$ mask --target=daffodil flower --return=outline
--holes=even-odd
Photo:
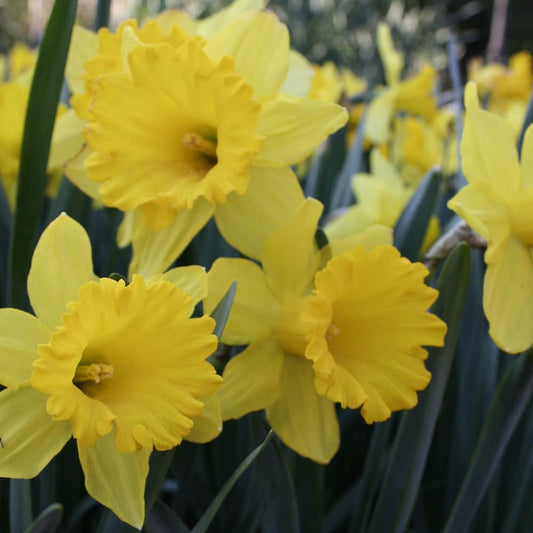
[[[144,491],[150,453],[153,449],[168,450],[179,444],[183,438],[203,442],[217,436],[221,427],[210,417],[203,417],[204,399],[216,392],[221,380],[206,359],[216,348],[217,340],[213,334],[214,322],[210,317],[189,318],[196,301],[187,293],[167,280],[153,280],[150,284],[137,274],[129,284],[108,278],[99,279],[93,274],[89,239],[81,226],[65,215],[60,215],[44,232],[35,250],[28,279],[28,293],[36,316],[14,309],[0,309],[0,382],[7,388],[0,393],[0,435],[3,445],[0,451],[0,477],[29,478],[36,476],[72,437],[76,439],[87,490],[91,496],[108,507],[124,521],[140,529],[144,520]]]
[[[420,345],[442,345],[446,325],[427,311],[438,293],[422,283],[428,271],[419,263],[411,263],[390,245],[390,230],[375,226],[360,234],[318,250],[314,237],[323,205],[310,198],[301,207],[292,221],[267,239],[261,260],[263,267],[244,259],[217,259],[209,273],[209,292],[206,302],[207,309],[213,308],[232,282],[237,280],[237,292],[222,340],[231,345],[249,345],[228,363],[224,371],[224,383],[219,392],[223,419],[238,418],[252,411],[266,408],[266,416],[273,429],[287,445],[303,456],[321,463],[328,463],[338,450],[340,435],[335,409],[336,401],[343,407],[359,408],[367,424],[385,420],[396,410],[412,408],[417,402],[417,391],[427,387],[431,376],[423,364],[428,352]]]
[[[354,178],[352,184],[353,192],[357,202],[327,224],[324,229],[329,239],[333,241],[350,237],[376,224],[392,228],[395,224],[407,203],[417,187],[407,185],[392,163],[385,157],[378,148],[374,148],[370,155],[370,166],[372,174],[357,174]],[[425,250],[438,236],[440,231],[440,227],[437,217],[431,217],[421,249]]]
[[[518,157],[511,125],[503,118],[480,108],[475,84],[470,81],[465,90],[466,119],[461,145],[463,171],[468,183],[449,201],[448,206],[460,216],[489,243],[484,257],[487,268],[484,279],[483,308],[489,322],[489,333],[500,348],[511,353],[523,352],[533,344],[533,217],[533,127],[528,127],[523,144],[521,162]]]
[[[436,99],[432,93],[436,75],[435,69],[427,64],[414,76],[406,80],[400,78],[404,63],[403,57],[394,47],[389,26],[382,22],[378,25],[377,38],[377,44],[384,67],[387,87],[378,93],[369,105],[368,114],[365,125],[365,135],[368,140],[377,145],[383,144],[388,141],[391,122],[395,112],[401,111],[420,116],[427,121],[431,120],[436,111]]]

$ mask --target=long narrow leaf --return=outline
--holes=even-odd
[[[270,430],[263,442],[246,457],[226,482],[192,531],[194,533],[205,533],[219,509],[224,500],[241,476],[261,453],[269,443],[272,436],[272,430]]]
[[[415,409],[404,413],[395,442],[392,455],[379,498],[374,513],[369,532],[401,532],[406,531],[420,487],[422,476],[449,375],[458,338],[468,286],[470,267],[470,252],[467,245],[461,244],[454,251],[445,263],[437,284],[440,295],[432,310],[448,324],[448,331],[444,348],[430,350],[428,366],[432,374],[432,380],[426,391],[420,394],[419,404]]]
[[[212,318],[217,322],[213,333],[219,338],[222,334],[226,325],[236,293],[237,283],[234,281],[224,296],[217,305],[211,314]]]
[[[434,214],[436,201],[439,194],[440,185],[442,180],[442,175],[439,169],[431,169],[426,175],[411,198],[395,225],[394,232],[394,244],[401,251],[402,255],[415,262],[418,259],[420,250],[424,239],[430,218]]]
[[[527,354],[517,357],[517,360],[507,372],[499,386],[485,423],[466,477],[444,531],[450,533],[461,530],[466,532],[484,495],[497,466],[517,425],[533,395],[533,351],[530,350]]]
[[[53,533],[58,530],[63,514],[63,509],[62,505],[58,503],[54,503],[44,509],[26,531],[26,533]]]
[[[10,244],[8,274],[8,301],[11,306],[22,308],[26,307],[26,281],[41,213],[46,181],[46,174],[51,138],[63,80],[63,76],[76,12],[77,0],[56,0],[42,41],[28,101],[20,159],[20,165],[14,221]]]

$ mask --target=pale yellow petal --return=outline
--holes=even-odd
[[[142,527],[144,520],[145,507],[144,500],[144,490],[149,467],[148,462],[150,453],[144,450],[134,453],[119,453],[115,445],[115,436],[113,432],[97,440],[95,447],[86,447],[78,446],[78,450],[80,461],[85,477],[85,485],[89,494],[96,500],[112,510],[123,521],[138,529]]]
[[[284,354],[273,336],[263,336],[250,344],[245,350],[229,361],[225,368],[223,376],[224,381],[218,393],[222,411],[222,416],[224,420],[240,418],[248,413],[266,408],[275,402],[281,392],[281,373]]]
[[[448,203],[448,207],[455,212],[475,231],[490,244],[484,257],[487,263],[492,263],[499,260],[503,252],[502,248],[508,239],[511,230],[507,208],[501,203],[501,199],[486,183],[475,183],[464,186]]]
[[[461,144],[461,151],[463,171],[466,178],[471,184],[481,182],[489,184],[498,195],[505,199],[509,198],[520,186],[520,171],[514,135],[510,124],[503,118],[495,114],[480,109],[478,99],[476,85],[471,82],[465,88],[466,119]]]
[[[341,239],[332,239],[330,243],[332,251],[332,256],[335,257],[349,250],[361,245],[365,247],[365,249],[369,250],[381,245],[392,245],[393,235],[392,229],[388,227],[380,225],[373,225],[349,237]]]
[[[340,443],[340,432],[335,410],[334,403],[317,393],[314,386],[314,373],[310,362],[298,356],[287,355],[284,359],[282,372],[281,393],[275,404],[267,408],[267,418],[272,428],[285,444],[299,454],[319,463],[328,463],[333,457],[337,451]]]
[[[243,13],[250,11],[257,11],[263,9],[265,5],[265,0],[236,0],[223,9],[204,19],[196,22],[196,33],[208,39],[215,35],[219,31],[227,24]]]
[[[70,47],[65,71],[65,75],[71,92],[76,94],[85,92],[85,83],[81,76],[85,70],[84,64],[86,60],[90,58],[96,54],[98,49],[98,39],[96,33],[80,25],[76,24],[73,29]]]
[[[66,421],[53,421],[46,411],[47,396],[28,386],[17,390],[6,389],[0,393],[0,436],[2,445],[0,447],[0,477],[11,478],[32,478],[39,474],[42,470],[64,446],[71,436],[70,424]]]
[[[291,221],[282,227],[267,239],[264,249],[262,259],[263,268],[269,285],[279,301],[287,301],[293,297],[302,295],[311,283],[320,265],[320,255],[315,238],[319,220],[324,206],[317,200],[309,198],[302,205]]]
[[[266,283],[264,272],[254,263],[244,259],[233,259],[219,258],[215,262],[208,274],[208,282],[209,292],[204,304],[206,313],[211,313],[230,287],[233,282],[238,282],[235,297],[227,323],[222,336],[222,341],[229,344],[241,345],[249,343],[271,329],[277,316],[279,305]]]
[[[90,197],[99,202],[102,202],[99,190],[99,184],[89,178],[84,162],[87,157],[91,154],[92,150],[86,144],[73,158],[67,161],[64,166],[64,172],[68,179],[82,191]]]
[[[213,209],[206,200],[198,200],[191,210],[180,211],[169,226],[159,231],[155,232],[147,228],[142,222],[142,213],[137,211],[135,215],[137,219],[134,223],[135,227],[132,234],[133,254],[129,269],[129,275],[140,274],[147,278],[155,274],[164,272],[181,253],[194,237],[212,216]]]
[[[330,242],[339,242],[344,239],[348,238],[362,231],[374,223],[375,219],[368,205],[359,203],[339,212],[337,216],[328,222],[324,230]]]
[[[338,105],[305,99],[303,100],[286,95],[280,95],[264,103],[256,131],[265,136],[265,141],[258,157],[268,161],[277,161],[292,165],[300,162],[313,153],[316,148],[330,135],[345,125],[349,117],[346,109]]]
[[[198,26],[198,21],[189,16],[185,11],[170,9],[166,9],[159,14],[154,19],[158,24],[163,34],[168,34],[174,26],[178,25],[184,30],[191,35],[196,34]]]
[[[51,328],[60,324],[61,315],[67,311],[66,303],[78,300],[78,289],[86,282],[97,279],[93,272],[91,245],[87,234],[81,225],[63,213],[58,217],[46,228],[41,237],[34,252],[28,279],[28,292],[31,304],[38,318]]]
[[[242,15],[231,21],[206,44],[205,50],[211,58],[218,59],[226,54],[235,60],[235,68],[254,89],[254,97],[260,98],[276,93],[281,86],[287,74],[289,62],[289,34],[286,26],[281,23],[273,13],[265,12],[250,12]]]
[[[206,443],[216,438],[222,432],[222,419],[220,402],[218,396],[218,392],[200,400],[204,403],[203,413],[200,416],[193,419],[193,426],[190,433],[183,439],[195,443]]]
[[[290,50],[289,59],[289,67],[287,75],[280,89],[280,93],[288,94],[297,97],[304,98],[308,96],[311,89],[313,77],[313,69],[311,65],[303,55],[294,50]]]
[[[161,277],[157,276],[157,279],[162,279],[170,282],[182,289],[191,296],[194,305],[195,305],[206,297],[208,289],[207,274],[203,267],[195,265],[191,265],[191,266],[179,267],[174,268],[166,272]]]
[[[43,323],[30,314],[14,309],[0,309],[0,384],[13,389],[28,383],[33,370],[32,363],[37,357],[37,345],[48,342],[52,331]]]
[[[267,167],[261,168],[255,167],[250,170],[251,178],[246,194],[242,195],[233,194],[229,196],[227,202],[218,206],[215,213],[215,219],[220,232],[230,244],[246,255],[255,259],[260,259],[266,238],[289,221],[304,200],[303,192],[296,177],[289,167]]]
[[[489,322],[489,333],[498,346],[505,351],[512,353],[519,353],[529,348],[533,343],[533,261],[530,250],[514,237],[510,237],[503,248],[500,260],[494,264],[488,265],[484,282],[483,304],[484,310]]]
[[[393,90],[384,90],[371,101],[368,107],[367,115],[365,121],[365,137],[375,145],[380,145],[386,143],[390,137],[391,122],[394,109],[394,100],[395,96]]]
[[[392,86],[399,82],[404,63],[403,55],[394,48],[390,27],[384,22],[378,24],[377,33],[377,44],[382,63],[384,67],[387,84]]]
[[[57,119],[54,128],[51,144],[48,165],[48,169],[52,170],[63,167],[63,165],[76,156],[82,148],[84,143],[82,135],[82,131],[86,122],[78,117],[71,108]]]

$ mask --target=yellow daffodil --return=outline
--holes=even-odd
[[[482,66],[480,61],[473,61],[469,66],[469,77],[472,81],[476,82],[480,96],[487,99],[487,109],[504,117],[509,121],[517,139],[522,127],[530,95],[533,88],[533,62],[532,55],[528,52],[520,52],[510,57],[509,66],[497,63]]]
[[[230,243],[251,257],[259,257],[265,237],[292,216],[304,197],[290,166],[305,159],[330,134],[347,122],[347,111],[339,106],[291,96],[279,92],[286,77],[289,65],[289,40],[287,28],[269,12],[251,12],[232,20],[206,42],[199,37],[189,36],[177,25],[164,35],[156,20],[139,30],[132,22],[123,23],[116,33],[99,33],[99,52],[91,59],[85,61],[85,92],[73,97],[72,103],[80,117],[89,117],[86,136],[88,147],[67,170],[67,175],[89,194],[97,193],[104,203],[128,212],[121,233],[121,244],[133,240],[134,256],[155,254],[152,244],[155,232],[174,242],[177,255],[214,213],[219,230]],[[242,227],[256,226],[262,233],[262,239],[250,239]],[[80,159],[87,170],[90,179],[78,172]]]
[[[330,240],[346,238],[376,224],[393,227],[416,188],[411,185],[407,185],[392,163],[382,155],[379,149],[375,148],[371,151],[370,162],[371,174],[357,174],[354,178],[352,183],[356,203],[326,225],[325,232]],[[439,233],[439,223],[437,217],[432,217],[428,226],[422,249],[426,249],[435,239]]]
[[[293,219],[267,239],[261,259],[263,267],[244,259],[217,259],[209,273],[209,293],[205,305],[211,310],[233,281],[237,280],[237,293],[223,336],[223,342],[239,345],[248,344],[245,350],[229,361],[224,371],[224,383],[219,392],[223,419],[238,418],[252,411],[266,408],[266,416],[273,429],[287,445],[303,456],[322,463],[329,462],[338,449],[340,436],[334,401],[351,408],[362,407],[362,415],[368,423],[386,420],[394,410],[412,408],[417,402],[416,391],[425,388],[431,377],[423,365],[427,353],[420,345],[442,345],[446,325],[426,311],[436,298],[436,291],[425,286],[422,279],[429,273],[421,264],[412,264],[389,245],[391,233],[384,228],[376,227],[318,251],[314,236],[323,205],[309,198],[301,207]]]
[[[33,73],[33,69],[35,65],[37,55],[35,50],[31,49],[23,43],[16,43],[10,50],[7,56],[0,56],[0,80],[6,80],[17,81],[21,83],[29,84]]]
[[[0,309],[0,382],[7,388],[0,393],[0,419],[2,446],[0,457],[0,477],[30,478],[38,474],[72,437],[76,439],[87,490],[91,496],[110,508],[122,520],[140,529],[144,520],[144,491],[150,451],[167,450],[179,444],[184,438],[205,442],[220,432],[220,422],[202,414],[205,398],[213,394],[222,381],[205,359],[216,349],[217,341],[213,334],[214,322],[210,317],[189,319],[195,303],[193,297],[170,281],[155,280],[148,284],[141,276],[134,276],[130,284],[107,278],[98,279],[92,272],[91,249],[87,235],[81,226],[63,214],[45,230],[35,250],[28,279],[28,292],[36,317],[15,309]]]
[[[342,79],[334,63],[329,61],[321,65],[313,65],[314,72],[311,90],[309,94],[309,98],[332,103],[338,103],[343,91]]]
[[[16,194],[16,187],[19,170],[19,166],[26,111],[30,89],[28,85],[14,81],[0,83],[0,113],[3,118],[3,123],[0,129],[0,177],[9,205],[13,210]],[[48,175],[47,194],[51,196],[55,195],[61,174],[61,167],[51,160],[48,166]],[[65,113],[64,105],[59,105],[57,114],[58,118]]]
[[[521,163],[518,157],[511,126],[504,118],[480,109],[475,83],[471,82],[465,88],[466,119],[461,145],[463,171],[468,183],[449,201],[448,206],[459,215],[488,242],[485,260],[487,268],[484,280],[483,307],[489,322],[489,333],[500,348],[513,354],[529,349],[533,342],[533,218],[533,126],[528,128],[523,145]]]
[[[369,105],[365,129],[365,137],[376,145],[384,144],[388,140],[391,122],[395,112],[402,111],[422,117],[425,121],[431,121],[436,111],[436,100],[433,94],[433,88],[436,76],[436,70],[431,66],[426,64],[418,74],[406,80],[401,80],[400,78],[404,63],[403,57],[394,47],[389,26],[384,23],[378,25],[377,42],[381,58],[384,66],[387,88],[379,92]]]

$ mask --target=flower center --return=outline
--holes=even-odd
[[[216,142],[206,139],[200,135],[195,133],[188,133],[183,136],[182,141],[183,146],[191,150],[198,152],[205,155],[209,158],[214,160],[215,164],[217,159],[216,150],[217,147]]]
[[[82,364],[77,366],[73,382],[76,383],[81,383],[90,381],[99,384],[103,380],[112,379],[114,371],[112,365],[102,364],[96,364],[84,365]]]

